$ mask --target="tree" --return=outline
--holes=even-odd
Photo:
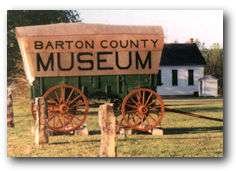
[[[210,48],[206,57],[207,67],[206,65],[205,73],[208,74],[215,76],[219,81],[219,93],[222,94],[223,94],[223,60],[223,50],[218,43],[214,43]]]
[[[222,96],[223,94],[223,61],[224,63],[223,48],[218,44],[220,43],[213,43],[211,47],[210,48],[206,48],[203,42],[201,44],[199,40],[197,44],[199,46],[199,50],[200,48],[202,54],[205,59],[206,63],[205,71],[205,75],[211,75],[217,78],[218,78],[219,82],[219,92]]]
[[[196,38],[194,41],[195,45],[196,44],[200,50],[202,50],[206,49],[205,44],[204,42],[200,42],[199,39]]]
[[[68,22],[81,22],[79,14],[77,11],[61,10],[9,10],[7,14],[7,40],[8,38],[7,45],[7,68],[8,84],[12,84],[11,83],[14,79],[15,78],[21,78],[24,74],[23,69],[23,65],[22,60],[19,49],[16,39],[15,34],[15,27],[22,26],[39,25],[46,24],[50,24],[63,22],[67,23]]]

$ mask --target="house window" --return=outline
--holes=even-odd
[[[194,70],[188,70],[188,85],[194,85]]]
[[[178,84],[178,74],[177,70],[172,70],[172,86],[177,86]]]
[[[160,69],[157,75],[157,85],[160,85],[158,86],[162,85],[161,71]]]

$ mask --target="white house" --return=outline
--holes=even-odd
[[[204,76],[205,77],[199,79],[199,95],[202,96],[214,96],[214,97],[218,96],[218,79],[210,75],[208,75]]]
[[[206,63],[200,51],[195,43],[191,43],[179,44],[174,43],[172,44],[165,44],[162,54],[160,65],[160,69],[158,75],[158,81],[157,92],[161,95],[192,95],[199,92],[199,85],[198,80],[204,76],[204,67]]]

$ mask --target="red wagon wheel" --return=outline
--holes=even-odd
[[[79,89],[69,85],[65,84],[61,84],[50,88],[47,90],[43,96],[47,102],[48,106],[48,128],[51,130],[62,132],[67,132],[78,129],[85,121],[88,111],[89,106],[88,101],[86,97]]]
[[[121,118],[122,118],[120,123],[121,127],[131,128],[132,129],[146,131],[150,130],[154,128],[160,124],[164,114],[164,104],[160,96],[154,91],[150,89],[144,88],[139,88],[131,91],[124,99],[121,106]]]

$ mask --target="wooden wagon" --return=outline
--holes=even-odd
[[[123,26],[94,24],[72,23],[63,23],[59,24],[19,27],[16,28],[16,34],[23,60],[25,72],[31,87],[32,100],[36,97],[43,96],[47,102],[48,106],[48,125],[51,130],[64,132],[76,130],[82,126],[86,120],[86,117],[89,111],[89,102],[88,98],[108,98],[120,102],[120,118],[118,122],[120,127],[139,130],[147,131],[159,125],[164,115],[164,105],[162,100],[155,90],[157,83],[157,76],[163,44],[163,29],[159,26]],[[32,108],[33,117],[34,115],[34,109]]]

